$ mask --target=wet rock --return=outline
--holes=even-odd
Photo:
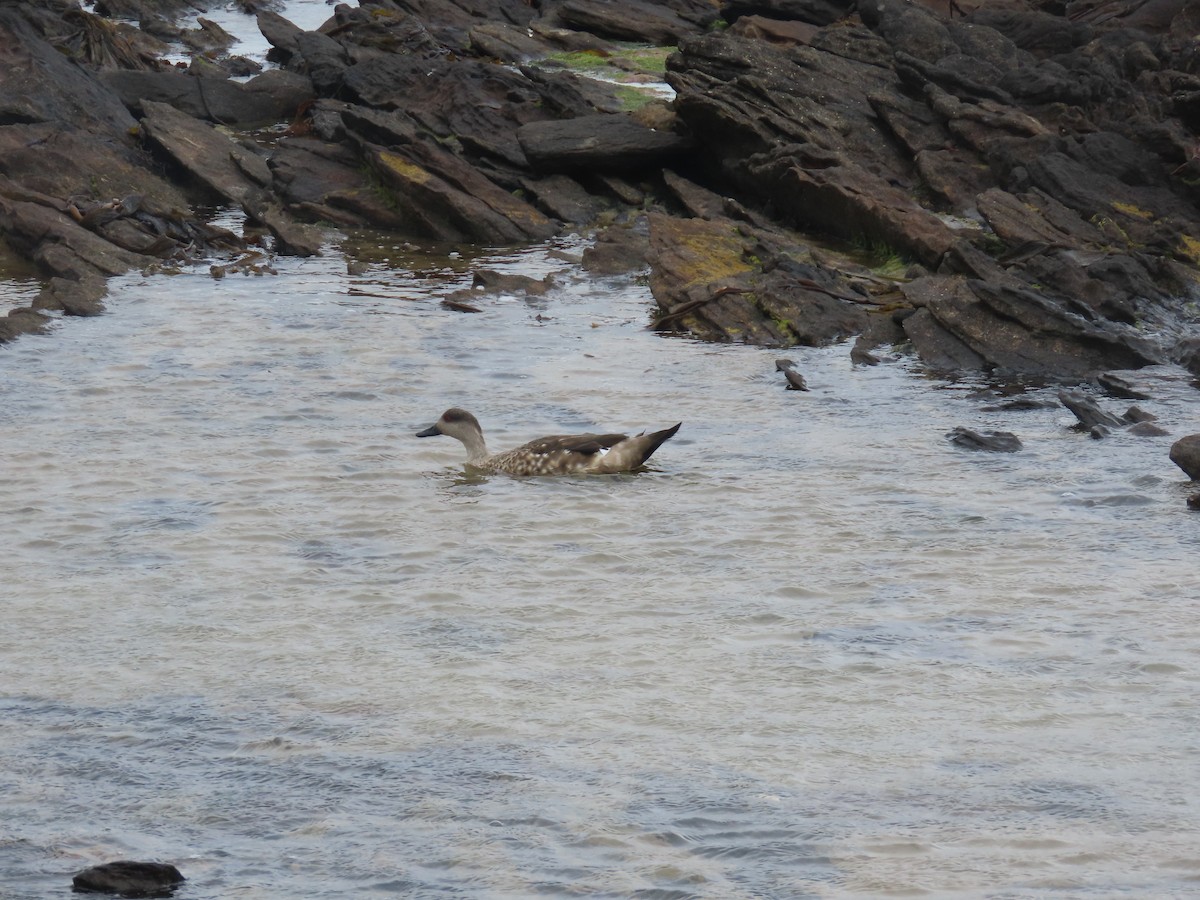
[[[261,34],[281,54],[281,58],[285,61],[299,51],[298,36],[302,34],[303,30],[278,13],[268,9],[257,11],[257,25]]]
[[[981,432],[960,426],[955,428],[947,436],[950,442],[965,449],[998,452],[1015,452],[1021,450],[1023,446],[1018,437],[1010,432],[996,431]]]
[[[625,172],[672,163],[691,149],[692,143],[689,138],[672,131],[649,128],[624,115],[596,115],[560,120],[532,122],[521,127],[515,135],[530,166],[539,172],[552,173],[591,172]]]
[[[53,321],[49,316],[27,307],[21,307],[12,310],[5,316],[0,319],[0,344],[6,343],[26,334],[40,334],[45,332]]]
[[[1150,400],[1150,395],[1135,388],[1128,378],[1124,378],[1113,372],[1102,372],[1096,378],[1096,383],[1111,397],[1116,397],[1122,400]]]
[[[1095,401],[1078,391],[1061,391],[1058,395],[1059,399],[1078,419],[1079,426],[1085,429],[1090,429],[1100,426],[1107,428],[1119,428],[1129,423],[1122,419],[1103,411]]]
[[[554,287],[554,279],[551,275],[538,279],[518,274],[503,273],[493,270],[481,269],[474,272],[472,282],[472,288],[490,293],[504,293],[538,297],[543,296]]]
[[[1192,481],[1200,480],[1200,434],[1194,434],[1179,439],[1171,447],[1169,453],[1169,459],[1182,469]]]
[[[1189,509],[1196,511],[1200,511],[1200,492],[1189,496],[1186,501]]]
[[[1170,435],[1169,431],[1148,421],[1143,421],[1135,424],[1128,428],[1127,431],[1130,435],[1141,437],[1158,437]]]
[[[648,217],[650,242],[651,290],[662,311],[654,327],[670,330],[684,329],[699,337],[743,341],[767,346],[822,345],[856,334],[865,328],[871,298],[859,292],[834,271],[805,256],[804,248],[789,242],[785,235],[767,233],[730,219],[681,219],[651,212]]]
[[[76,874],[73,878],[73,886],[76,891],[117,894],[123,897],[170,897],[175,888],[186,880],[175,866],[163,863],[128,861],[116,861],[91,867]]]
[[[584,250],[582,263],[584,270],[597,275],[615,275],[644,270],[648,264],[649,243],[647,225],[642,218],[634,225],[617,225],[609,227],[597,234],[592,245]]]
[[[994,367],[1013,372],[1084,379],[1103,369],[1114,368],[1135,368],[1153,363],[1160,358],[1153,345],[1132,330],[1106,327],[1072,309],[1069,302],[1011,283],[996,284],[981,280],[942,276],[923,277],[901,287],[905,297],[927,315],[913,315],[903,325],[921,356],[947,368]]]
[[[775,362],[776,370],[783,373],[787,382],[787,389],[792,390],[809,391],[806,381],[801,373],[796,370],[794,361],[786,359],[777,359]]]
[[[250,190],[243,198],[241,206],[251,220],[265,225],[275,239],[275,251],[282,255],[306,257],[319,255],[325,240],[323,232],[315,227],[297,222],[285,212],[281,204],[263,189]]]

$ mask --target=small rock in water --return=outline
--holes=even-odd
[[[1192,481],[1200,480],[1200,434],[1193,434],[1177,440],[1170,449],[1169,454],[1170,459],[1186,473]]]
[[[163,863],[128,861],[114,861],[89,868],[76,874],[72,880],[75,891],[109,893],[128,898],[170,897],[175,887],[186,880],[175,866]]]
[[[1164,436],[1170,433],[1165,429],[1149,421],[1142,421],[1135,424],[1128,429],[1128,433],[1135,436],[1147,437],[1158,436]]]
[[[1193,510],[1200,511],[1200,493],[1196,493],[1188,497],[1187,502],[1188,508]]]
[[[1103,373],[1096,378],[1097,382],[1110,396],[1122,399],[1144,400],[1150,399],[1150,395],[1137,389],[1129,380],[1114,373]]]
[[[1094,426],[1100,425],[1109,428],[1118,428],[1128,423],[1102,410],[1095,401],[1079,392],[1063,390],[1058,394],[1059,400],[1075,415],[1083,429],[1090,429],[1094,431]]]
[[[1125,422],[1133,424],[1153,421],[1157,419],[1157,416],[1135,405],[1130,407],[1122,417]]]
[[[784,359],[776,359],[776,366],[777,370],[783,372],[788,383],[787,389],[794,390],[808,391],[809,389],[804,378],[799,372],[795,370],[795,364],[792,360]]]
[[[947,435],[948,439],[957,446],[973,450],[984,450],[998,452],[1015,452],[1021,450],[1023,445],[1016,435],[1008,432],[994,431],[983,433],[959,426]]]

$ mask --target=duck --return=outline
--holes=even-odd
[[[623,434],[585,434],[542,437],[511,450],[492,455],[488,452],[480,424],[474,415],[460,408],[450,408],[431,426],[417,433],[416,437],[451,436],[462,442],[468,454],[467,466],[486,473],[500,473],[517,476],[577,475],[582,474],[614,474],[634,471],[643,465],[663,443],[675,435],[683,422],[662,430],[630,436]]]

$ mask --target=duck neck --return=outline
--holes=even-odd
[[[477,463],[487,459],[489,454],[482,434],[478,432],[471,432],[464,436],[462,440],[467,452],[469,463]]]

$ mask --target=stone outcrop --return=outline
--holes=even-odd
[[[1065,16],[1034,0],[936,2],[932,0],[629,0],[394,0],[335,6],[323,27],[307,32],[266,8],[254,13],[279,68],[237,82],[226,36],[211,21],[177,22],[185,6],[123,0],[86,11],[68,0],[0,7],[0,235],[46,273],[46,290],[0,327],[0,340],[45,326],[44,309],[83,315],[98,313],[109,274],[239,248],[240,238],[206,226],[193,210],[213,202],[235,206],[271,233],[276,253],[306,255],[322,251],[318,224],[389,229],[411,239],[514,245],[609,221],[583,265],[594,271],[649,270],[659,329],[774,346],[848,341],[854,362],[878,363],[877,347],[904,345],[936,371],[984,370],[1076,382],[1169,360],[1200,371],[1188,302],[1200,296],[1200,79],[1200,12],[1182,1],[1068,3]],[[546,60],[564,49],[629,67],[617,42],[631,40],[677,48],[665,66],[675,100],[629,103],[628,89],[577,75]],[[159,60],[163,39],[205,49],[184,72]],[[142,20],[140,31],[109,17]]]

